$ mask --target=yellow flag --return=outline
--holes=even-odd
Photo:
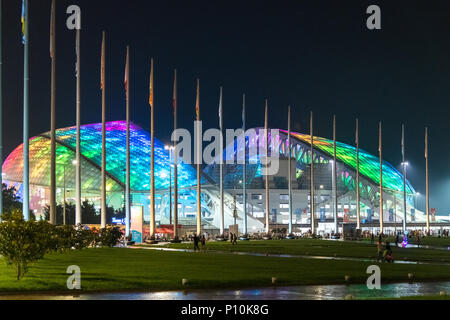
[[[149,104],[151,108],[153,108],[154,102],[154,62],[152,57],[151,62],[151,69],[150,76],[149,99]]]
[[[200,81],[201,80],[197,79],[197,90],[196,107],[196,115],[198,121],[200,118]]]
[[[101,89],[103,90],[105,82],[105,32],[103,32],[102,42],[101,61]]]

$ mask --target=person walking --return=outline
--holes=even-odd
[[[205,251],[206,249],[206,239],[204,235],[203,235],[201,239],[202,251]]]
[[[233,245],[237,245],[237,234],[233,234]]]
[[[378,241],[377,246],[378,256],[377,261],[379,261],[383,262],[383,246],[381,241]]]
[[[384,261],[389,262],[387,263],[392,263],[393,261],[392,248],[391,250],[390,244],[391,243],[387,242],[386,243],[385,249],[383,253],[383,257]]]
[[[199,239],[197,235],[195,233],[193,237],[194,247],[194,252],[198,251],[196,250],[200,251],[199,244],[198,246],[199,242]]]

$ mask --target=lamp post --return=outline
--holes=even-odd
[[[63,221],[63,225],[67,224],[66,223],[66,181],[65,183],[66,177],[65,173],[66,165],[65,163],[63,166],[63,181],[64,179],[63,186]],[[55,218],[55,222],[56,224],[56,220]]]
[[[169,211],[170,221],[170,225],[172,225],[172,169],[172,152],[174,149],[174,147],[172,146],[166,145],[164,149],[169,151]]]
[[[420,192],[416,192],[414,195],[414,207],[417,208],[419,204],[419,199],[418,199],[420,196],[421,195]]]
[[[407,233],[406,224],[407,215],[406,210],[406,171],[407,173],[406,169],[409,164],[407,161],[403,161],[402,163],[403,171],[403,212],[404,210],[403,218],[403,233],[405,234]]]
[[[66,225],[66,170],[67,164],[65,163],[55,163],[58,165],[62,165],[63,167],[63,225]],[[78,161],[74,160],[72,161],[72,165],[76,165]]]

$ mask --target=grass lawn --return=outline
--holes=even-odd
[[[450,247],[450,237],[443,237],[439,238],[437,237],[433,237],[429,237],[421,238],[420,243],[420,245],[424,246],[428,245],[429,246],[439,247],[448,248]],[[417,244],[417,240],[415,237],[411,237],[413,238],[409,239],[409,243],[413,244]],[[389,237],[388,236],[389,241],[394,242],[395,238],[393,236]],[[402,240],[402,237],[400,237],[400,240]]]
[[[436,296],[412,296],[397,298],[393,298],[389,300],[450,300],[450,296],[448,295],[443,296],[439,295],[434,295]]]
[[[375,259],[377,256],[377,249],[376,244],[371,245],[370,242],[335,241],[311,239],[300,239],[298,240],[293,240],[239,241],[237,245],[232,245],[228,242],[208,242],[207,245],[208,250],[227,251],[253,252],[258,253],[286,254],[299,255],[312,255],[344,257],[370,258]],[[393,248],[393,252],[394,258],[398,260],[419,261],[450,262],[450,251],[434,249],[408,248]],[[164,245],[163,247],[186,249],[193,249],[193,244],[182,243],[180,244],[172,244]]]
[[[365,283],[367,278],[366,269],[370,263],[346,261],[310,260],[312,259],[266,257],[205,253],[166,252],[149,250],[114,248],[104,249],[88,249],[81,251],[73,251],[63,254],[52,254],[33,265],[24,279],[20,281],[15,280],[14,268],[8,267],[0,258],[0,292],[46,291],[59,292],[66,291],[67,267],[71,265],[80,265],[82,275],[81,286],[84,291],[109,291],[132,290],[140,291],[173,290],[182,289],[181,278],[189,278],[191,289],[244,288],[271,286],[271,277],[277,277],[280,285],[331,284],[343,284],[345,275],[350,275],[352,283]],[[408,272],[414,273],[416,281],[431,281],[450,280],[450,266],[429,265],[381,264],[382,282],[406,282]]]

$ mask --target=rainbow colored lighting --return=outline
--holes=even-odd
[[[359,148],[360,174],[369,179],[376,184],[380,184],[380,169],[379,158]],[[403,192],[403,178],[402,174],[386,161],[383,161],[383,187],[392,191]],[[336,154],[337,160],[343,163],[352,169],[356,171],[357,167],[357,159],[356,148],[341,142],[336,142]],[[322,152],[328,156],[333,157],[334,153],[334,148],[333,141],[331,140],[319,137],[314,137],[313,140],[315,149]],[[292,136],[301,141],[309,145],[310,145],[310,135],[295,133],[291,133]],[[406,187],[407,194],[415,194],[414,190],[407,180]],[[287,131],[281,130],[279,131],[287,134]]]
[[[122,191],[125,180],[126,156],[126,121],[116,121],[106,123],[106,153],[107,191]],[[81,166],[83,191],[94,190],[100,190],[101,186],[100,182],[102,127],[100,123],[81,126],[81,147],[82,161]],[[135,124],[130,124],[131,188],[133,192],[145,192],[150,190],[151,139],[147,132]],[[65,183],[67,188],[75,188],[75,166],[71,163],[75,160],[76,140],[76,127],[71,127],[56,130],[57,147],[56,152],[56,167],[57,186],[62,188]],[[30,181],[31,185],[50,186],[50,132],[30,139]],[[169,153],[164,148],[164,144],[155,138],[155,188],[160,190],[169,188]],[[21,182],[23,178],[23,146],[21,145],[10,154],[3,164],[4,179],[10,181]],[[180,188],[196,186],[196,170],[189,164],[179,163],[178,168],[178,184]]]

